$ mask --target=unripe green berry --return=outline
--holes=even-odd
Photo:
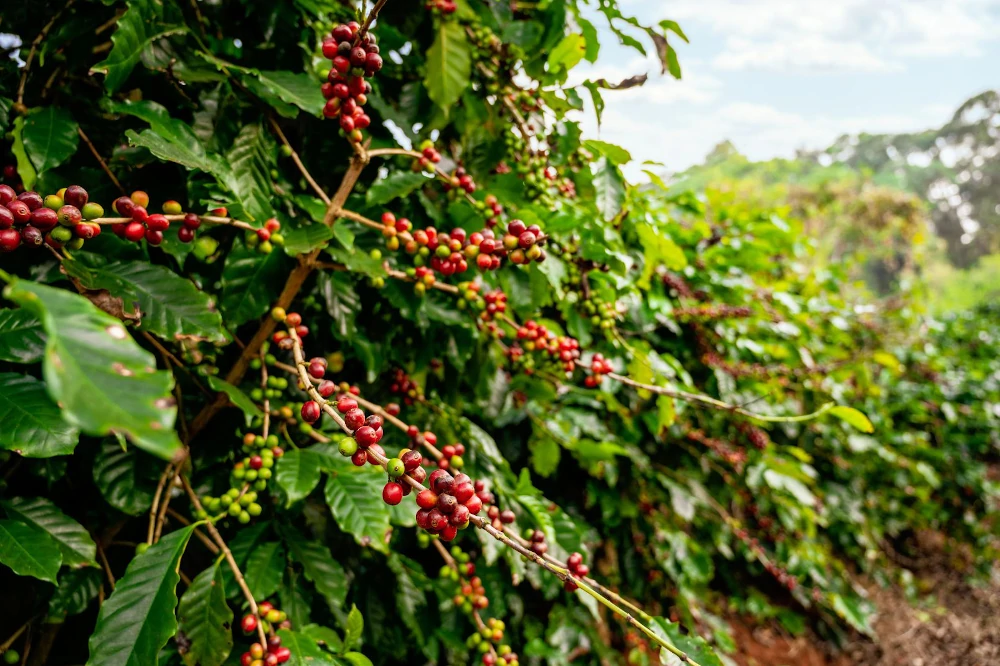
[[[251,518],[250,514],[246,511],[240,511],[238,518],[238,522],[241,524],[247,524],[250,522]]]
[[[339,444],[339,452],[344,456],[351,456],[358,450],[358,444],[352,437],[343,437]]]
[[[233,503],[229,505],[228,512],[229,515],[235,517],[241,513],[242,509],[238,503]]]
[[[255,517],[260,515],[262,511],[262,507],[260,504],[253,502],[247,507],[247,511],[249,515]]]
[[[396,479],[402,476],[405,472],[405,466],[402,460],[398,458],[391,458],[387,464],[387,472],[390,478]]]

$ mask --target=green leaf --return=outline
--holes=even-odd
[[[639,287],[647,290],[650,286],[650,279],[655,273],[658,266],[664,266],[670,270],[679,271],[687,266],[687,259],[683,251],[664,230],[645,223],[636,225],[635,229],[644,250],[644,260],[643,271],[638,282]]]
[[[420,644],[424,643],[424,634],[419,618],[423,608],[428,604],[424,591],[431,584],[417,563],[392,551],[387,562],[389,567],[396,576],[396,599],[400,615],[404,623]]]
[[[130,0],[126,11],[118,21],[117,28],[111,39],[113,46],[106,59],[94,65],[91,69],[91,73],[102,73],[106,75],[105,86],[110,93],[116,92],[124,83],[135,66],[139,61],[144,50],[155,40],[168,35],[186,31],[185,26],[179,25],[166,16],[165,2],[161,0]]]
[[[39,528],[46,532],[55,540],[63,555],[62,563],[70,567],[96,566],[96,545],[87,530],[76,521],[66,515],[50,500],[40,497],[30,499],[26,498],[16,497],[2,503],[8,515],[12,518]]]
[[[332,320],[332,331],[339,339],[357,341],[356,330],[356,319],[361,310],[361,300],[354,288],[350,276],[343,273],[324,272],[317,278],[317,286],[319,291],[326,303],[326,310]]]
[[[874,426],[865,414],[854,408],[847,406],[835,406],[829,409],[829,413],[833,415],[859,430],[866,433],[872,433],[874,430]]]
[[[317,248],[325,247],[334,236],[334,229],[324,224],[313,223],[298,228],[286,230],[283,234],[285,239],[284,248],[285,253],[290,256],[295,256],[308,253]]]
[[[172,396],[173,379],[171,373],[156,371],[156,358],[133,341],[120,321],[99,310],[85,298],[67,291],[18,280],[6,289],[5,296],[40,317],[48,337],[43,368],[49,394],[60,406],[67,421],[90,435],[102,435],[114,432],[127,436],[138,446],[167,460],[182,448],[173,427],[177,407]]]
[[[180,599],[178,610],[178,632],[190,641],[189,648],[181,655],[186,666],[220,666],[225,662],[233,648],[232,624],[234,615],[226,600],[225,588],[219,561],[198,574]]]
[[[243,391],[222,379],[213,376],[209,376],[207,381],[211,389],[220,392],[226,393],[233,405],[242,410],[245,416],[245,421],[248,426],[254,418],[263,418],[263,413],[257,406]]]
[[[145,261],[113,261],[101,255],[87,252],[76,252],[62,263],[68,275],[78,278],[86,288],[96,290],[103,289],[128,304],[138,301],[142,314],[140,329],[148,331],[167,340],[203,340],[220,343],[227,340],[220,314],[216,310],[213,300],[190,281],[164,267]]]
[[[58,542],[48,533],[38,526],[14,520],[2,519],[0,523],[0,562],[10,568],[19,576],[28,576],[55,583],[62,560],[62,553]]]
[[[267,542],[257,547],[249,556],[244,572],[245,580],[250,591],[255,599],[264,599],[274,594],[280,585],[282,571],[285,566],[286,558],[279,542]]]
[[[424,184],[430,182],[429,178],[423,174],[410,171],[394,171],[386,177],[375,182],[367,189],[366,200],[369,206],[381,206],[391,201],[405,197]]]
[[[373,666],[371,660],[363,654],[359,652],[352,652],[344,653],[341,657],[343,660],[348,662],[353,666]]]
[[[295,449],[285,453],[278,461],[275,467],[274,477],[279,486],[284,490],[287,498],[287,506],[305,498],[318,485],[321,475],[321,459],[309,449]]]
[[[439,21],[434,41],[427,52],[425,76],[424,81],[429,98],[447,115],[454,104],[458,101],[470,82],[472,61],[471,53],[463,25],[455,21]]]
[[[270,522],[265,521],[242,527],[234,538],[229,541],[229,547],[237,566],[243,569],[250,555],[260,544],[264,543],[270,529]],[[239,597],[241,592],[229,567],[224,567],[222,572],[226,587],[227,598]]]
[[[313,116],[321,116],[325,101],[313,75],[305,73],[295,73],[287,71],[254,71],[251,75],[244,74],[244,80],[250,76],[255,76],[265,90],[284,102],[299,108]]]
[[[857,597],[849,598],[836,593],[829,593],[830,605],[836,613],[858,631],[868,636],[874,636],[874,631],[870,624],[875,612],[871,603]]]
[[[277,298],[283,279],[284,258],[282,253],[274,251],[266,255],[238,244],[228,255],[222,274],[222,287],[221,305],[226,321],[234,327],[261,316],[269,310],[273,301]]]
[[[658,23],[664,30],[673,32],[681,38],[684,42],[689,43],[689,39],[676,21],[668,20],[663,20]]]
[[[98,595],[103,581],[103,574],[99,569],[91,568],[63,570],[59,576],[57,590],[49,600],[46,623],[57,624],[63,622],[66,617],[82,613]]]
[[[596,162],[593,182],[596,192],[596,205],[604,220],[609,221],[617,217],[625,203],[625,181],[618,167],[605,156]]]
[[[29,190],[33,188],[37,179],[37,174],[25,147],[23,139],[23,134],[25,123],[25,116],[19,116],[14,119],[13,126],[11,133],[12,142],[11,151],[16,160],[18,174],[25,188]]]
[[[561,450],[559,444],[551,437],[543,436],[536,439],[532,440],[530,447],[531,455],[530,461],[535,472],[541,476],[547,477],[553,474],[558,467],[561,457]]]
[[[44,107],[32,112],[25,120],[22,137],[26,152],[39,176],[57,167],[76,152],[79,139],[77,124],[66,109],[58,107]]]
[[[564,36],[560,42],[553,48],[548,57],[548,65],[550,73],[563,75],[578,64],[587,53],[587,41],[583,35],[574,33]]]
[[[45,345],[44,331],[38,317],[27,311],[20,309],[0,309],[0,361],[7,362],[28,364],[40,361],[43,356]]]
[[[385,481],[384,472],[370,467],[358,468],[341,466],[335,474],[331,474],[325,486],[325,495],[326,501],[341,530],[353,535],[360,545],[370,547],[384,553],[388,551],[386,536],[390,529],[390,514],[386,505],[381,500],[381,494]]]
[[[123,577],[119,579],[114,591],[101,607],[95,628],[89,642],[90,654],[87,666],[147,666],[157,663],[157,654],[178,629],[174,613],[177,604],[176,587],[179,580],[178,572],[180,561],[194,529],[193,525],[172,532],[131,561]]]
[[[362,614],[353,604],[348,615],[345,627],[345,634],[343,642],[344,648],[348,649],[356,645],[360,640],[362,636],[364,627],[364,620]]]
[[[78,442],[79,430],[65,421],[59,409],[49,396],[44,383],[30,376],[11,373],[0,373],[0,434],[0,448],[13,451],[26,458],[46,458],[54,456],[72,454]]]
[[[274,163],[274,152],[273,141],[259,123],[243,125],[226,156],[226,167],[219,175],[219,182],[229,191],[235,195],[249,221],[256,221],[263,225],[263,221],[272,216],[274,207],[271,202],[273,191],[270,170]]]
[[[702,637],[692,634],[683,634],[679,623],[673,623],[661,617],[653,617],[649,624],[650,628],[659,636],[687,655],[689,659],[697,663],[701,666],[724,666],[715,652]],[[680,663],[680,660],[661,647],[661,662],[665,664]]]
[[[292,654],[291,660],[286,662],[287,666],[338,666],[333,656],[323,651],[313,639],[303,633],[281,628],[277,633],[282,640],[282,645],[289,648]]]
[[[584,146],[592,151],[605,156],[612,164],[619,165],[629,162],[632,158],[629,152],[621,147],[607,142],[596,140],[588,140],[584,142]]]
[[[305,636],[311,639],[316,643],[331,651],[338,653],[343,651],[343,642],[338,633],[332,629],[314,624],[309,624],[301,628],[301,633]]]
[[[319,541],[305,538],[299,531],[285,527],[278,530],[287,545],[292,559],[302,565],[306,578],[314,583],[317,591],[324,597],[331,609],[336,612],[342,609],[347,597],[348,587],[347,575],[342,565],[334,559],[328,548]]]
[[[95,460],[92,471],[94,482],[107,502],[112,506],[126,514],[137,515],[144,512],[151,506],[156,483],[156,474],[134,448],[123,449],[113,438],[105,441]]]

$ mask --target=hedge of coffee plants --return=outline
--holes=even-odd
[[[861,303],[835,266],[820,269],[799,221],[721,192],[673,194],[654,173],[642,187],[625,182],[626,149],[580,135],[582,108],[601,115],[603,96],[646,79],[568,81],[571,68],[600,58],[599,30],[663,64],[652,76],[681,76],[674,45],[687,37],[672,20],[646,27],[609,2],[492,3],[479,0],[385,1],[361,8],[322,0],[215,2],[69,0],[5,8],[2,26],[12,57],[0,66],[0,112],[5,154],[0,192],[0,449],[1,652],[6,663],[124,665],[484,664],[726,663],[735,649],[726,621],[742,614],[843,640],[873,631],[864,582],[912,582],[899,556],[917,531],[942,531],[969,566],[985,569],[992,558],[998,387],[996,311],[939,323],[920,320],[914,293],[872,305]]]

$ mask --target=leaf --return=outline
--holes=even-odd
[[[621,211],[625,201],[625,181],[619,169],[605,156],[596,162],[593,182],[596,192],[596,205],[603,218],[607,221],[613,220]]]
[[[274,594],[280,585],[282,571],[285,566],[285,556],[279,542],[267,542],[257,547],[249,556],[244,572],[245,580],[250,591],[255,599],[264,599]]]
[[[847,406],[834,406],[828,412],[833,415],[859,430],[866,433],[872,433],[874,430],[874,426],[865,414],[854,408]]]
[[[225,588],[219,561],[212,566],[207,568],[196,577],[181,598],[178,607],[178,631],[188,639],[189,645],[186,651],[182,653],[182,659],[187,666],[220,666],[225,662],[233,648],[232,624],[234,615],[226,600]]]
[[[251,399],[240,389],[225,381],[214,376],[209,376],[207,380],[210,387],[214,391],[226,393],[233,405],[242,410],[245,416],[245,423],[249,426],[251,422],[254,418],[263,418],[263,413]]]
[[[162,266],[145,261],[112,261],[101,255],[87,252],[76,252],[62,263],[68,275],[78,279],[86,288],[96,290],[104,289],[127,303],[138,302],[142,313],[140,328],[168,340],[194,339],[221,343],[227,340],[220,314],[216,310],[213,300],[187,279]]]
[[[38,175],[54,169],[75,153],[79,139],[77,124],[66,109],[58,107],[43,107],[29,114],[25,120],[22,135],[24,147]]]
[[[25,116],[19,116],[14,120],[11,134],[12,142],[11,151],[15,158],[17,166],[18,175],[21,179],[22,183],[27,191],[33,188],[37,179],[37,174],[27,153],[23,139],[23,134],[25,123]]]
[[[858,631],[868,636],[874,636],[874,632],[870,624],[875,611],[871,603],[859,598],[848,598],[836,593],[829,593],[830,605],[836,613]]]
[[[347,575],[342,565],[334,559],[328,548],[319,541],[305,538],[299,531],[287,527],[278,529],[289,549],[292,559],[302,565],[306,578],[312,582],[334,612],[340,611],[346,601],[348,590],[348,582]]]
[[[548,57],[548,68],[551,73],[563,75],[578,64],[587,53],[587,43],[585,37],[581,34],[566,34],[559,43],[553,48]]]
[[[472,61],[470,48],[466,36],[464,26],[456,21],[439,21],[434,41],[427,52],[424,82],[429,98],[447,115],[454,104],[458,101],[470,82]]]
[[[176,631],[177,625],[174,612],[177,605],[176,586],[179,580],[179,563],[194,529],[193,525],[172,532],[131,561],[123,577],[118,581],[114,591],[101,607],[95,629],[89,640],[90,656],[86,664],[96,666],[147,666],[157,663],[157,654]]]
[[[405,197],[424,184],[430,182],[429,178],[421,173],[416,173],[409,171],[394,171],[386,177],[375,182],[367,189],[366,199],[368,206],[380,206],[397,199]]]
[[[44,383],[30,376],[11,373],[0,373],[0,448],[13,451],[26,458],[45,458],[73,453],[79,438],[79,430],[65,421],[59,409],[49,396]]]
[[[285,453],[277,462],[274,475],[277,483],[284,490],[287,497],[286,507],[305,498],[318,485],[321,475],[320,459],[308,449],[295,449]]]
[[[309,624],[301,628],[301,633],[314,641],[321,646],[325,646],[329,650],[338,653],[343,651],[343,643],[339,635],[332,629],[314,624]]]
[[[332,319],[332,333],[342,340],[360,340],[356,335],[356,318],[361,309],[361,300],[354,288],[350,276],[341,273],[324,272],[318,276],[317,283],[319,291],[326,303],[326,311]]]
[[[658,24],[666,31],[673,32],[681,38],[685,43],[689,43],[689,39],[676,21],[668,20],[663,20]]]
[[[156,483],[155,473],[146,474],[147,468],[135,449],[130,448],[125,450],[112,439],[105,441],[95,460],[92,472],[95,484],[107,502],[117,509],[129,515],[137,515],[144,512],[151,506]]]
[[[619,165],[629,162],[632,158],[629,152],[621,147],[607,142],[596,140],[586,140],[583,145],[589,149],[606,157],[612,164]]]
[[[419,620],[421,609],[428,605],[424,589],[429,586],[429,582],[417,563],[392,551],[387,562],[389,567],[396,576],[396,599],[401,618],[406,626],[421,645],[424,641],[424,633]]]
[[[63,622],[66,617],[82,613],[98,595],[103,581],[103,573],[98,569],[90,568],[64,570],[59,576],[58,586],[53,596],[49,599],[46,623],[57,624]]]
[[[257,71],[252,74],[256,76],[263,88],[281,100],[298,108],[313,116],[320,116],[325,103],[324,99],[314,76],[306,73],[295,73],[287,71]]]
[[[284,231],[284,250],[286,254],[293,257],[301,254],[305,254],[317,248],[325,247],[334,236],[334,229],[326,225],[313,223],[297,228]]]
[[[171,394],[173,379],[169,372],[157,371],[155,357],[133,341],[120,321],[99,310],[85,298],[67,291],[19,280],[6,288],[5,296],[40,317],[48,337],[43,370],[49,394],[61,407],[66,420],[90,435],[102,435],[114,432],[128,436],[136,445],[164,459],[169,459],[182,448],[173,427],[177,407]]]
[[[371,467],[359,468],[348,468],[342,466],[336,474],[331,474],[326,484],[324,493],[328,505],[341,530],[353,535],[360,545],[373,548],[384,553],[389,551],[385,538],[390,528],[390,515],[387,507],[381,499],[381,492],[384,485],[384,473]]]
[[[28,576],[55,583],[62,560],[62,554],[58,543],[53,537],[40,527],[14,520],[2,519],[0,523],[0,562],[10,568],[19,576]]]
[[[655,273],[658,267],[663,266],[673,271],[679,271],[687,266],[687,259],[683,251],[664,230],[655,227],[649,224],[642,223],[636,225],[635,229],[644,250],[644,260],[643,271],[638,281],[640,288],[647,289],[651,286],[650,279]]]
[[[273,188],[270,176],[270,169],[274,161],[273,142],[265,132],[260,123],[243,125],[226,156],[226,167],[219,175],[219,182],[229,191],[234,194],[250,221],[256,221],[263,225],[263,221],[273,215],[273,206],[271,202]]]
[[[371,660],[363,654],[359,652],[352,652],[354,651],[345,653],[341,656],[343,660],[348,662],[353,666],[373,666]]]
[[[0,309],[0,361],[7,362],[28,364],[38,362],[43,356],[45,344],[44,330],[38,317],[31,313],[22,309]]]
[[[221,305],[226,321],[234,327],[261,316],[270,309],[272,302],[276,299],[283,280],[282,272],[284,263],[282,253],[274,251],[266,255],[238,244],[228,255],[222,274],[222,287]]]
[[[344,647],[349,649],[357,644],[360,640],[363,633],[364,625],[364,620],[362,614],[353,604],[348,615],[345,627],[345,633],[343,643]]]
[[[661,617],[653,617],[649,624],[650,628],[659,636],[687,655],[688,658],[701,666],[724,666],[715,652],[702,637],[692,634],[683,634],[679,623],[672,623]],[[661,663],[680,666],[682,662],[678,657],[661,648]]]
[[[96,545],[87,530],[76,521],[66,515],[51,501],[42,497],[26,498],[17,497],[3,502],[3,506],[8,515],[12,518],[39,528],[46,532],[55,540],[63,555],[62,563],[70,567],[92,566],[96,567]]]
[[[124,83],[135,66],[139,61],[144,50],[155,40],[168,35],[186,31],[185,27],[176,24],[166,18],[164,8],[165,3],[160,0],[130,0],[126,11],[118,21],[116,30],[111,39],[113,46],[106,59],[94,65],[91,69],[91,73],[105,73],[105,86],[109,93],[115,93]]]
[[[338,666],[333,656],[323,651],[314,640],[302,632],[298,632],[287,629],[282,629],[277,632],[282,641],[282,645],[289,648],[292,654],[291,660],[286,662],[287,666]]]

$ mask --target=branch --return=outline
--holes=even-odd
[[[200,215],[199,219],[203,222],[211,224],[224,225],[229,225],[241,229],[252,231],[256,231],[257,228],[246,222],[233,218],[208,215]],[[109,225],[127,223],[131,222],[133,218],[119,217],[104,217],[86,221],[89,223],[101,225]],[[163,215],[169,221],[183,221],[187,214],[177,214],[175,215]]]
[[[372,23],[388,0],[379,0],[374,6],[359,30],[357,36],[356,43],[359,43],[361,39],[366,34]]]
[[[215,526],[213,520],[206,520],[206,526],[212,538],[221,550],[230,567],[236,581],[248,603],[251,612],[255,616],[259,615],[258,607],[230,550]],[[182,473],[180,477],[182,484],[192,503],[199,512],[204,511],[200,501],[186,477]],[[257,627],[259,639],[262,646],[267,646],[267,638],[264,632],[262,623],[258,622]]]
[[[303,176],[324,203],[330,205],[330,198],[314,179],[301,160],[298,154],[291,145],[277,122],[273,117],[269,117],[269,121],[283,145],[287,147],[291,153],[290,156]]]
[[[99,163],[102,169],[123,196],[127,193],[121,184],[102,157],[83,129],[78,126],[78,134],[88,147]]]

